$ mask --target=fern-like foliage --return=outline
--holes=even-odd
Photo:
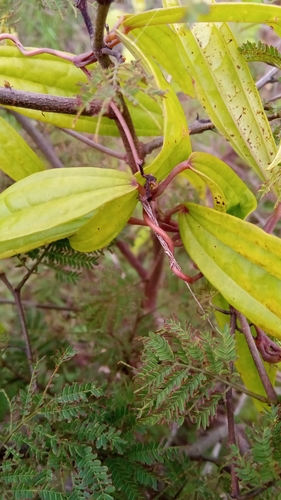
[[[281,69],[281,55],[277,48],[273,46],[270,46],[260,41],[256,44],[248,41],[238,49],[243,56],[248,62],[257,61],[263,62],[267,64],[275,67]]]
[[[64,239],[54,242],[46,247],[42,247],[31,251],[26,254],[19,255],[18,257],[22,265],[26,266],[26,262],[29,257],[32,261],[36,261],[55,271],[55,275],[57,280],[62,283],[72,284],[76,284],[80,277],[82,269],[86,269],[89,270],[98,265],[98,259],[101,254],[102,256],[102,251],[97,251],[89,253],[82,253],[75,250],[70,246],[68,239]]]
[[[136,383],[141,386],[137,391],[139,402],[139,415],[142,421],[152,424],[176,421],[182,423],[186,415],[200,427],[206,428],[209,424],[211,419],[216,413],[217,407],[228,386],[221,382],[230,378],[230,363],[236,359],[234,338],[227,329],[218,332],[216,336],[209,333],[202,334],[190,327],[182,328],[180,324],[174,321],[170,321],[157,333],[150,333],[148,337],[142,339],[144,343],[144,350],[142,358],[143,367],[136,377]]]
[[[240,485],[241,491],[249,494],[249,498],[259,498],[263,500],[269,500],[273,498],[281,499],[281,412],[280,407],[275,407],[262,415],[257,423],[251,427],[246,427],[246,434],[249,447],[249,451],[243,455],[235,445],[231,447],[231,454],[228,461],[232,462],[235,461],[237,473],[240,480]],[[253,492],[251,497],[250,492]]]
[[[167,489],[166,498],[173,499],[174,490],[170,489],[169,471],[177,462],[179,468],[189,469],[192,465],[182,452],[175,448],[166,447],[165,443],[145,442],[143,438],[146,430],[138,424],[135,411],[131,408],[111,408],[111,398],[104,387],[99,387],[93,382],[71,384],[63,386],[57,393],[52,394],[53,382],[57,378],[60,366],[76,355],[72,347],[55,356],[55,368],[43,392],[38,392],[37,383],[40,370],[40,361],[35,367],[30,385],[10,402],[10,421],[2,425],[0,440],[0,498],[4,500],[87,500],[143,500],[154,497],[159,488],[159,484],[166,485]],[[180,474],[176,484],[181,489],[186,482],[186,478]],[[135,441],[137,434],[142,442]]]

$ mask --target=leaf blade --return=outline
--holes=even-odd
[[[0,158],[1,162],[0,166],[2,170],[14,180],[18,181],[36,172],[44,171],[45,169],[44,165],[35,153],[24,140],[9,123],[0,116]]]
[[[127,173],[108,169],[97,169],[89,167],[78,168],[51,170],[34,174],[11,186],[0,195],[0,258],[8,257],[18,253],[25,252],[53,241],[72,235],[86,223],[92,217],[97,209],[109,201],[122,196],[136,191],[137,183],[134,177]]]
[[[137,203],[137,197],[135,193],[128,193],[109,202],[99,208],[91,219],[73,236],[69,238],[70,244],[74,249],[83,252],[89,252],[103,248],[109,245],[114,238],[118,235],[126,224],[132,213]]]
[[[227,214],[220,213],[212,209],[189,203],[185,203],[188,212],[179,214],[179,226],[182,239],[185,248],[200,270],[210,282],[232,306],[238,309],[252,322],[277,338],[281,338],[281,313],[279,304],[281,299],[281,266],[280,261],[281,243],[279,239],[266,233],[253,225]]]

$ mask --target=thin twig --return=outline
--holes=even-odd
[[[259,495],[267,490],[276,483],[275,482],[274,480],[265,484],[264,486],[253,489],[244,494],[240,495],[237,500],[253,500],[253,499],[258,497]]]
[[[274,96],[271,98],[267,99],[265,105],[275,101],[281,99],[281,93],[279,94],[278,94]]]
[[[272,82],[273,77],[278,73],[279,69],[277,68],[271,68],[267,73],[256,82],[256,85],[257,89],[260,89],[268,83]]]
[[[25,342],[26,353],[29,367],[31,375],[33,372],[33,359],[31,346],[28,333],[25,317],[22,305],[20,294],[20,290],[15,289],[11,284],[4,273],[0,273],[0,279],[6,286],[11,293],[13,295],[18,312],[22,331]]]
[[[145,144],[143,144],[143,149],[144,155],[147,155],[154,151],[156,149],[163,146],[163,137],[158,137]]]
[[[277,404],[278,402],[276,393],[273,387],[266,371],[258,350],[251,332],[250,327],[244,315],[237,311],[236,314],[239,321],[254,362],[258,371],[260,377],[267,396],[269,400],[272,404]]]
[[[234,416],[233,397],[232,388],[230,387],[226,394],[226,408],[227,412],[228,432],[228,445],[236,445],[236,436],[235,431]],[[234,462],[230,464],[231,472],[231,494],[233,498],[237,498],[240,492],[239,487],[239,483],[238,478],[236,472],[236,467]],[[233,337],[235,335],[236,323],[236,314],[234,308],[231,307],[230,310],[231,314],[230,319],[230,333]],[[233,373],[233,362],[230,362],[230,373]]]
[[[8,109],[6,110],[9,114],[13,115],[23,128],[33,140],[38,148],[43,154],[53,168],[62,168],[65,167],[57,155],[53,146],[50,140],[41,133],[31,121],[29,118],[22,115],[12,110]]]
[[[147,272],[139,260],[131,251],[128,245],[124,242],[120,240],[116,240],[116,245],[117,247],[120,251],[126,258],[130,264],[137,272],[140,278],[145,281],[147,278]]]
[[[36,260],[36,261],[27,272],[17,286],[16,285],[15,291],[21,291],[22,288],[29,278],[36,270],[38,266],[45,256],[49,249],[51,245],[51,244],[47,246],[42,253]]]
[[[90,139],[79,133],[72,130],[63,128],[58,128],[69,135],[86,144],[89,146],[94,148],[108,155],[116,158],[125,161],[126,157],[126,153],[120,153],[116,151],[110,149],[97,143],[91,139]]]
[[[23,307],[21,300],[21,290],[14,289],[14,297],[19,316],[22,331],[25,342],[27,358],[28,362],[31,375],[33,372],[33,358],[31,345],[28,331],[24,312]]]
[[[162,276],[164,260],[164,252],[162,247],[157,237],[153,238],[154,253],[153,260],[153,264],[147,279],[144,290],[145,294],[145,299],[143,302],[144,309],[148,311],[152,311],[155,309],[157,301],[157,294],[159,290],[160,283]]]
[[[72,307],[62,306],[58,306],[50,304],[41,304],[24,300],[22,300],[22,303],[25,307],[30,308],[34,308],[46,310],[55,310],[62,311],[77,312],[81,312],[81,309]],[[2,299],[0,297],[0,304],[7,305],[11,305],[16,306],[16,302],[14,300]]]
[[[214,427],[208,431],[206,435],[199,437],[196,442],[192,444],[187,446],[182,446],[185,450],[186,455],[192,457],[192,456],[203,455],[204,453],[218,442],[226,438],[228,433],[228,427],[225,418],[225,422],[218,427]],[[239,415],[247,399],[247,396],[244,392],[240,397],[235,409],[234,415]]]

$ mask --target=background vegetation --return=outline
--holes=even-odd
[[[0,400],[1,432],[2,436],[0,490],[2,499],[82,500],[87,498],[99,500],[180,499],[257,498],[264,499],[281,498],[281,468],[280,409],[259,387],[254,392],[261,396],[263,410],[260,414],[251,397],[251,388],[245,387],[233,365],[237,358],[233,329],[236,325],[223,326],[211,302],[216,293],[205,277],[192,285],[192,291],[172,273],[156,236],[145,226],[127,225],[108,248],[84,254],[72,250],[67,239],[1,261],[0,306],[1,387]],[[78,54],[89,50],[89,38],[82,17],[71,1],[24,1],[7,3],[0,8],[1,33],[15,31],[25,47],[46,47]],[[48,169],[53,161],[64,167],[91,166],[124,170],[124,162],[95,149],[49,123],[29,120],[32,129],[40,132],[40,138],[35,138],[15,110],[0,109],[0,114],[29,144]],[[211,154],[227,163],[259,199],[258,208],[246,219],[262,229],[273,212],[276,201],[271,192],[262,197],[257,192],[263,183],[217,131],[210,129],[192,136],[192,150]],[[277,45],[277,35],[268,27],[255,24],[234,24],[233,28],[240,45],[247,41]],[[200,202],[200,192],[178,176],[160,200],[167,211],[181,200]],[[175,83],[176,90],[188,121],[192,126],[203,125],[208,116],[198,101],[186,96]],[[268,114],[280,113],[280,80],[276,76],[261,87],[261,95]],[[130,13],[162,6],[161,2],[150,2],[113,2],[107,21],[111,29],[121,11]],[[100,135],[99,144],[115,151],[123,151],[122,139]],[[197,273],[181,246],[177,251],[177,261],[188,275]],[[261,62],[250,64],[253,77],[256,82],[270,69]],[[280,145],[280,118],[272,123],[275,142]],[[13,183],[12,179],[1,171],[1,192]],[[235,441],[231,434],[229,416],[235,420]],[[278,372],[274,391],[279,395],[280,379]],[[280,223],[278,219],[273,233],[280,237]],[[272,364],[268,371],[272,380],[277,373]],[[91,2],[90,13],[94,17],[97,2]],[[211,205],[211,192],[207,190],[205,203]],[[147,163],[157,156],[157,149],[147,157]],[[24,309],[24,316],[20,314],[18,297]],[[47,157],[41,142],[49,145]],[[25,330],[32,352],[28,353]],[[142,217],[138,207],[133,216]],[[150,144],[151,138],[145,137],[142,142]]]

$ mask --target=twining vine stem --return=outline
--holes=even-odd
[[[263,385],[267,396],[271,404],[277,404],[278,402],[277,396],[266,371],[258,350],[251,332],[250,327],[244,315],[237,311],[236,310],[236,315],[240,323],[240,325],[244,335],[250,351],[254,362],[258,371],[259,375]]]

